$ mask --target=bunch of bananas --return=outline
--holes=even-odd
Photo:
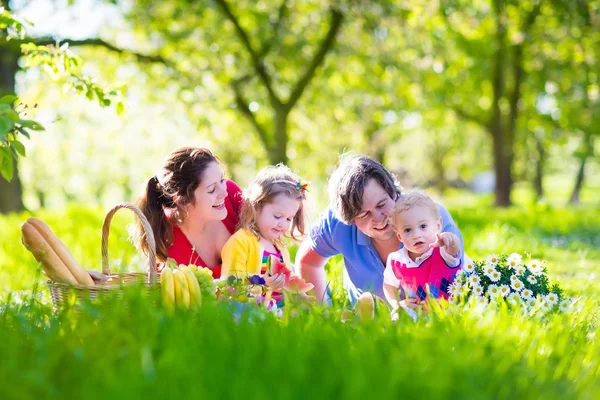
[[[197,309],[201,304],[201,290],[195,273],[192,267],[172,268],[168,265],[163,268],[161,275],[161,294],[163,305],[168,311],[172,312],[175,307],[190,309]]]

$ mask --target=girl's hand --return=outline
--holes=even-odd
[[[436,233],[436,241],[428,246],[431,248],[440,247],[446,247],[446,251],[452,256],[455,257],[459,254],[460,250],[460,240],[456,234],[449,232]]]
[[[285,284],[285,275],[281,273],[277,274],[275,274],[271,276],[265,276],[264,278],[267,286],[275,290],[282,289]]]

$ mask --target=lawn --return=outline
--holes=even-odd
[[[453,197],[445,201],[464,235],[467,253],[476,260],[493,253],[530,253],[532,257],[545,260],[550,279],[560,284],[569,296],[578,299],[575,311],[542,319],[522,317],[507,310],[483,313],[473,310],[435,313],[414,323],[406,318],[392,324],[385,314],[371,322],[341,324],[338,317],[344,305],[339,283],[340,259],[330,261],[328,271],[336,297],[336,306],[282,321],[264,314],[244,314],[236,320],[225,304],[208,304],[195,312],[164,313],[156,298],[150,301],[133,291],[123,300],[53,312],[35,260],[20,244],[19,225],[29,214],[0,217],[0,385],[4,398],[175,398],[185,397],[228,398],[393,398],[417,396],[431,398],[598,398],[600,394],[598,319],[600,255],[600,211],[596,204],[573,208],[522,203],[500,211],[486,206],[486,199]],[[73,205],[62,211],[46,211],[35,214],[49,223],[85,268],[100,269],[100,230],[104,210]],[[110,244],[111,266],[118,270],[143,263],[127,239],[127,225],[132,221],[125,211],[113,221]]]

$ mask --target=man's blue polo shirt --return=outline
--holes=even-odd
[[[384,299],[383,286],[383,275],[385,268],[385,262],[381,260],[373,245],[371,238],[358,229],[355,224],[348,225],[339,220],[330,208],[322,214],[320,218],[312,228],[310,233],[311,247],[320,256],[328,258],[342,253],[345,265],[343,277],[344,287],[353,305],[362,292],[369,291]],[[442,218],[442,231],[455,233],[461,239],[461,254],[464,254],[464,245],[461,233],[449,213],[443,206],[439,205],[440,214]]]

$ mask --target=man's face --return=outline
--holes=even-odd
[[[384,241],[388,240],[394,237],[395,235],[390,218],[393,213],[395,202],[375,179],[371,179],[364,188],[362,209],[355,218],[354,222],[358,228],[365,234],[375,240]]]

